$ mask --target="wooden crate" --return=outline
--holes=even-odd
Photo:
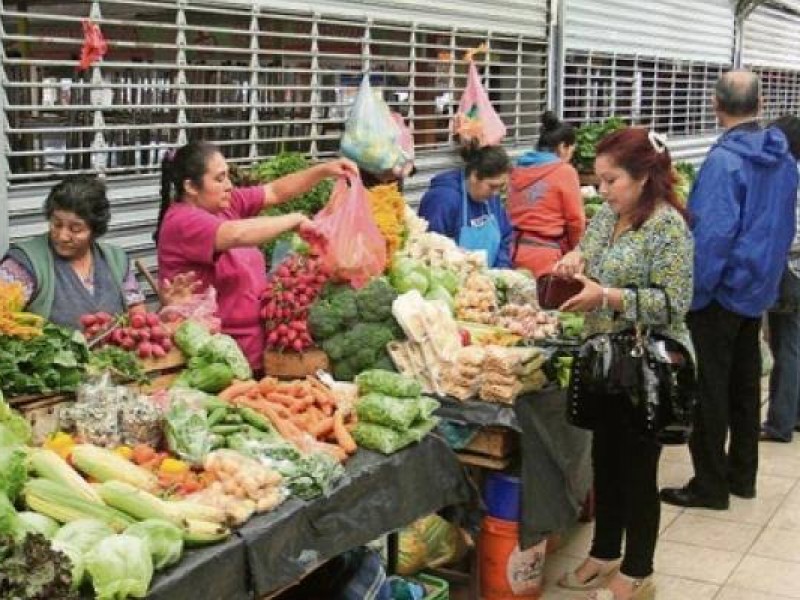
[[[61,394],[47,396],[31,397],[25,397],[25,401],[21,402],[19,397],[14,400],[14,407],[31,424],[34,444],[41,444],[51,434],[57,432],[60,428],[60,412],[63,407],[74,402],[74,396]]]
[[[322,350],[312,349],[302,353],[269,351],[265,352],[264,361],[265,374],[280,379],[301,379],[314,374],[321,369],[327,371],[331,367],[327,356]]]
[[[480,429],[467,446],[462,450],[472,453],[498,458],[505,458],[515,451],[517,443],[517,435],[513,430],[503,427],[485,427]]]
[[[163,358],[153,358],[141,359],[142,365],[145,372],[150,373],[161,373],[172,372],[183,368],[186,363],[185,357],[179,349],[173,347]]]

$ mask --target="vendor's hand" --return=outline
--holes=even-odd
[[[304,218],[296,228],[297,233],[305,242],[309,244],[312,254],[319,254],[324,248],[327,242],[325,237],[317,228],[316,224],[305,216]]]
[[[349,175],[352,176],[359,176],[359,171],[358,166],[352,161],[346,158],[339,158],[322,164],[326,177],[336,178]]]
[[[568,278],[572,278],[583,273],[585,262],[581,253],[579,250],[573,250],[562,257],[555,265],[554,272],[557,276]]]
[[[601,285],[581,274],[577,274],[573,278],[583,284],[582,290],[559,307],[559,311],[570,312],[589,312],[601,306],[603,294],[603,289]]]
[[[179,274],[171,281],[166,278],[159,287],[159,296],[163,306],[181,304],[189,302],[202,284],[193,271]]]

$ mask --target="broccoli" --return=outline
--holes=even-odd
[[[376,278],[363,288],[356,293],[356,301],[358,308],[358,314],[361,320],[375,323],[379,323],[388,319],[392,314],[392,305],[397,296],[396,292],[385,278]]]
[[[377,355],[377,360],[373,363],[372,368],[375,369],[379,369],[394,372],[396,372],[396,367],[388,354],[385,350]]]
[[[349,340],[348,347],[351,351],[367,347],[375,349],[383,349],[388,343],[394,339],[393,332],[388,328],[376,323],[360,323],[356,325],[346,334]]]
[[[349,338],[348,333],[339,333],[323,342],[322,347],[325,352],[332,361],[337,361],[342,359],[348,354]]]
[[[340,315],[335,312],[328,300],[318,300],[310,307],[308,321],[311,334],[316,341],[326,340],[335,335],[342,325],[342,321]]]
[[[366,346],[354,352],[351,356],[350,361],[357,371],[359,372],[365,369],[371,368],[376,359],[378,349],[374,347]]]
[[[333,372],[334,378],[338,381],[352,381],[358,373],[358,370],[354,369],[350,360],[342,360],[334,363],[333,368]]]
[[[355,291],[350,288],[344,288],[329,299],[331,307],[340,317],[344,324],[357,319],[358,315],[357,296]]]

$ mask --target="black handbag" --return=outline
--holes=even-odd
[[[628,399],[633,425],[644,434],[653,437],[662,444],[685,444],[691,433],[697,394],[695,370],[690,354],[684,347],[670,338],[657,334],[641,324],[638,288],[628,288],[636,291],[636,321],[633,327],[620,332],[594,335],[586,339],[574,355],[568,392],[567,417],[570,423],[583,429],[594,429],[600,412],[603,408],[603,397],[621,395]],[[671,314],[669,297],[665,290],[661,289],[666,299],[667,311]]]

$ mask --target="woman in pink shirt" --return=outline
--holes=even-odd
[[[287,231],[294,230],[302,234],[313,234],[314,225],[304,214],[296,213],[279,216],[259,216],[264,208],[287,201],[310,190],[323,179],[357,172],[355,165],[346,159],[333,160],[284,177],[262,186],[234,188],[230,180],[227,162],[217,147],[206,142],[191,142],[166,158],[162,165],[161,204],[156,234],[160,286],[168,289],[176,277],[194,273],[202,290],[211,285],[217,289],[218,309],[223,331],[236,339],[255,370],[261,371],[265,344],[264,327],[259,314],[262,293],[266,286],[266,263],[259,246]]]

